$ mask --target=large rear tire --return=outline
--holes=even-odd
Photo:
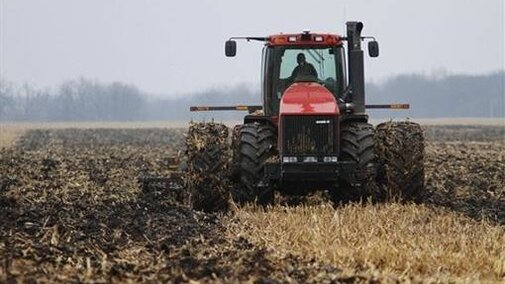
[[[422,197],[424,189],[424,137],[423,132],[419,124],[411,122],[388,122],[377,125],[376,130],[376,149],[379,161],[378,174],[377,180],[383,196],[387,199],[398,199],[419,201]]]
[[[228,128],[224,125],[211,122],[209,123],[191,123],[186,140],[186,152],[187,164],[184,176],[184,182],[186,187],[189,192],[189,198],[191,206],[196,210],[208,212],[223,211],[228,210],[229,201],[229,184],[228,177],[229,159]]]
[[[268,185],[261,185],[259,184],[264,176],[264,171],[265,165],[268,159],[276,155],[276,132],[275,128],[269,125],[261,124],[256,122],[254,123],[247,123],[241,126],[238,135],[236,143],[234,143],[234,165],[237,179],[237,183],[232,190],[232,198],[236,203],[241,204],[252,202],[256,202],[261,205],[265,205],[273,203],[274,195],[272,187]]]
[[[377,187],[375,182],[376,174],[376,160],[374,134],[374,129],[371,124],[363,122],[344,122],[341,126],[341,134],[340,161],[350,161],[356,163],[357,167],[353,173],[343,173],[337,188],[333,190],[333,197],[339,200],[357,200],[375,196]]]

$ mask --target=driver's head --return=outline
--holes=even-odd
[[[304,54],[303,53],[299,53],[297,56],[297,63],[300,64],[305,63],[305,61],[306,59]]]

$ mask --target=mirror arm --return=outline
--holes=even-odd
[[[371,40],[376,41],[376,38],[373,36],[363,36],[362,35],[361,40],[369,39],[373,39]]]
[[[250,40],[257,41],[267,41],[268,39],[268,37],[230,37],[229,40],[235,40],[240,39],[238,40],[243,40],[252,41]]]

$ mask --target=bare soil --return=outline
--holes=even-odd
[[[166,174],[170,161],[182,148],[184,131],[180,129],[105,129],[64,129],[27,131],[13,146],[0,150],[0,282],[131,282],[164,281],[177,283],[198,280],[205,282],[303,283],[308,282],[366,282],[379,279],[387,282],[400,280],[429,281],[430,267],[424,272],[416,268],[404,271],[383,258],[369,258],[367,262],[331,261],[317,253],[316,248],[300,251],[295,249],[275,248],[260,240],[279,240],[289,232],[278,218],[277,228],[257,237],[264,224],[252,222],[260,215],[271,221],[278,212],[303,211],[316,218],[325,216],[320,206],[327,206],[319,198],[300,207],[280,204],[266,210],[259,208],[234,208],[230,213],[214,214],[195,211],[176,200],[173,194],[155,186],[143,192],[135,180],[143,172],[159,175]],[[493,258],[492,268],[482,273],[467,267],[468,262],[454,261],[454,255],[446,255],[446,261],[456,267],[445,269],[443,281],[459,280],[500,282],[505,276],[505,240],[499,236],[505,236],[505,147],[503,127],[432,126],[425,131],[428,142],[426,150],[427,192],[420,204],[394,204],[401,214],[411,216],[412,223],[423,222],[429,226],[462,226],[470,223],[476,226],[461,227],[461,238],[484,237],[490,242],[488,247],[469,241],[465,251],[472,252],[478,262],[483,248],[503,248],[502,252],[486,255]],[[377,205],[345,204],[333,208],[345,212],[350,205],[355,214],[366,216]],[[434,236],[426,240],[435,240],[449,229],[445,228],[433,229]],[[389,230],[395,230],[395,224],[406,224],[393,222]],[[436,222],[438,213],[445,222]],[[399,255],[408,255],[410,251],[404,250]],[[344,227],[360,222],[347,222]]]

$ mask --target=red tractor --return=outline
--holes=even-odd
[[[375,127],[368,122],[367,108],[404,109],[410,107],[405,104],[379,105],[365,105],[364,57],[361,45],[363,40],[374,39],[368,42],[368,52],[371,57],[377,57],[379,53],[378,44],[373,37],[361,37],[363,24],[359,22],[347,22],[347,36],[305,31],[298,34],[281,34],[264,37],[232,38],[225,43],[225,56],[232,57],[236,55],[236,38],[264,42],[262,61],[262,106],[236,106],[192,107],[190,111],[236,110],[249,110],[242,124],[234,127],[230,146],[225,138],[218,141],[214,138],[188,157],[187,165],[190,172],[200,172],[203,177],[186,183],[191,188],[195,207],[214,206],[219,198],[208,193],[217,185],[205,177],[229,174],[231,198],[237,203],[254,202],[267,205],[272,202],[276,190],[285,194],[304,194],[312,190],[326,190],[336,198],[353,199],[366,198],[385,199],[393,196],[410,199],[418,198],[424,183],[423,153],[424,149],[423,133],[419,125],[411,122],[386,122]],[[217,127],[214,123],[197,125],[204,128]]]

